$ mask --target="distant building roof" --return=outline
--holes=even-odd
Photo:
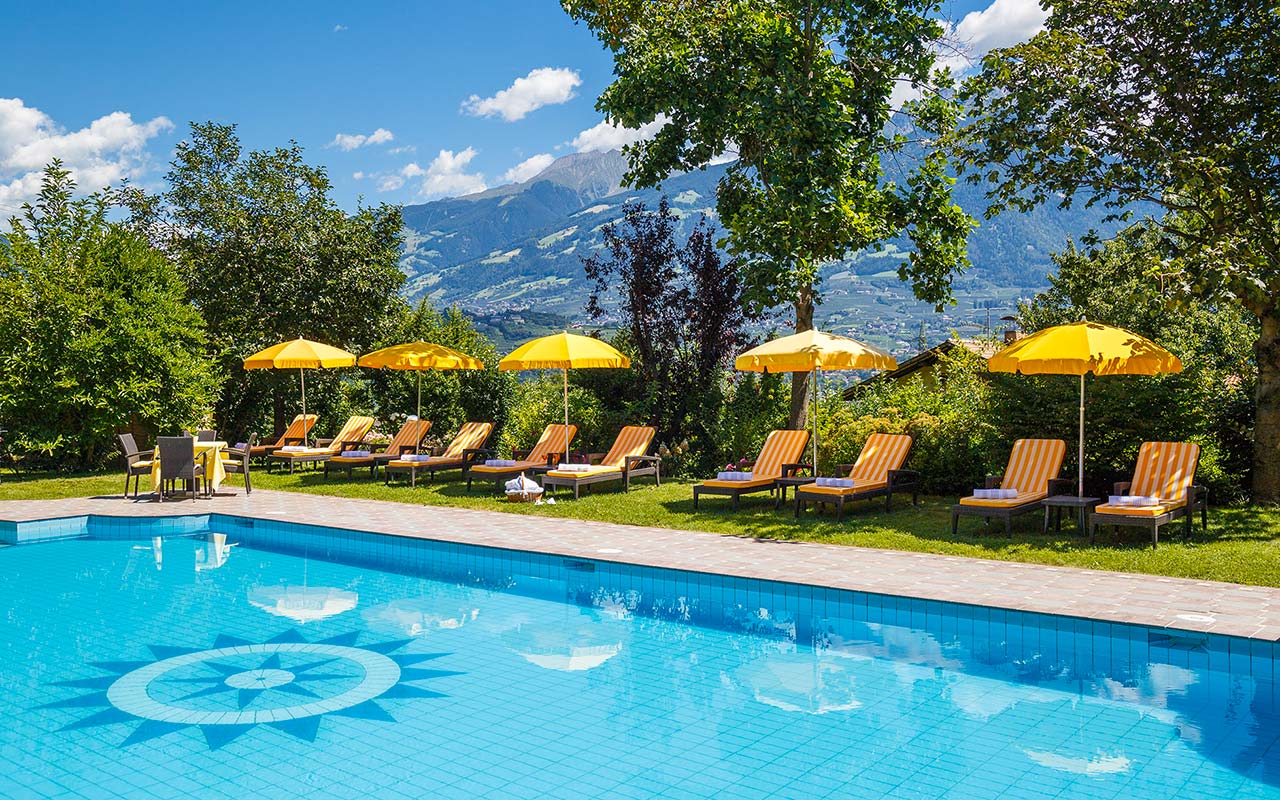
[[[967,339],[948,339],[935,346],[925,350],[900,363],[897,369],[890,371],[877,373],[869,378],[845,389],[842,395],[845,400],[853,399],[857,387],[878,381],[902,379],[922,369],[935,365],[941,357],[958,347],[963,348],[984,358],[989,358],[1002,348],[1004,344],[991,340]]]

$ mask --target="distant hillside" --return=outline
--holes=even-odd
[[[715,189],[726,167],[716,166],[669,178],[660,191],[623,189],[620,182],[627,166],[619,150],[605,153],[581,153],[562,157],[532,179],[471,195],[404,207],[407,246],[401,263],[408,277],[406,292],[415,299],[428,294],[437,304],[455,304],[492,321],[517,310],[556,315],[569,324],[581,322],[588,289],[580,259],[601,247],[600,228],[620,217],[623,203],[633,198],[653,205],[666,192],[676,213],[690,224],[703,215],[715,220]],[[1051,267],[1049,254],[1102,222],[1099,210],[1041,208],[1027,214],[1008,214],[982,223],[969,239],[969,251],[974,267],[956,282],[959,306],[942,315],[917,302],[895,274],[906,244],[891,245],[879,253],[862,253],[824,270],[819,323],[829,329],[854,333],[900,350],[916,344],[922,324],[927,338],[934,341],[954,330],[968,331],[1012,310],[1017,300],[1044,286]],[[986,206],[979,190],[962,184],[956,187],[956,202],[978,219]],[[501,338],[518,337],[519,330],[504,330]],[[547,317],[530,328],[546,327]]]

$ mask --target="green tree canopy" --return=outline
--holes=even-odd
[[[971,118],[961,137],[965,159],[975,165],[971,180],[989,185],[990,215],[1008,208],[1024,211],[1043,202],[1105,204],[1123,218],[1138,200],[1157,205],[1165,214],[1151,223],[1159,235],[1145,238],[1148,273],[1181,300],[1227,300],[1240,305],[1258,319],[1254,489],[1256,500],[1280,502],[1280,246],[1280,82],[1280,17],[1271,1],[1186,0],[1171,4],[1129,0],[1044,0],[1050,12],[1046,29],[1027,42],[990,53],[967,89]]]
[[[497,365],[500,357],[491,341],[476,329],[471,319],[455,306],[442,311],[431,306],[429,299],[424,299],[413,309],[402,303],[389,324],[379,347],[414,341],[425,341],[443,345],[483,360],[486,370],[426,371],[422,373],[422,418],[432,421],[432,437],[448,437],[467,421],[494,422],[498,433],[506,421],[516,382],[515,374],[497,371]],[[384,420],[401,419],[415,412],[417,405],[417,374],[411,371],[366,370],[379,417]]]
[[[1202,445],[1199,481],[1209,484],[1215,501],[1240,499],[1247,491],[1252,462],[1252,431],[1256,369],[1252,346],[1259,330],[1256,318],[1230,300],[1202,303],[1171,311],[1167,298],[1148,272],[1150,251],[1164,231],[1153,225],[1136,225],[1092,253],[1071,247],[1054,257],[1057,274],[1050,278],[1051,287],[1018,309],[1020,324],[1029,331],[1087,318],[1132,330],[1165,346],[1184,362],[1182,373],[1159,376],[1114,376],[1091,379],[1087,397],[1086,474],[1101,482],[1095,489],[1102,492],[1110,481],[1129,478],[1142,440],[1194,440]],[[1056,376],[1031,377],[993,374],[995,412],[1008,439],[1052,433],[1068,438],[1075,436],[1075,382]],[[1069,448],[1068,461],[1074,464],[1075,448]]]
[[[239,367],[243,357],[282,340],[302,336],[361,353],[382,339],[400,302],[398,292],[405,278],[398,267],[402,221],[397,206],[360,207],[353,215],[343,212],[329,196],[331,185],[324,169],[306,164],[299,145],[244,153],[233,125],[192,124],[189,139],[179,144],[167,178],[168,190],[156,198],[134,196],[135,222],[178,259],[193,302],[206,319],[220,367],[230,379],[216,407],[220,426],[236,432],[260,425],[270,397],[273,423],[279,430],[292,410],[296,375],[260,371],[248,375]],[[326,398],[341,396],[342,374],[327,371],[308,376],[309,402],[322,414],[329,410]],[[320,429],[341,425],[341,419],[325,419]]]
[[[563,0],[562,5],[575,19],[585,22],[614,55],[615,79],[596,104],[608,118],[629,128],[662,122],[654,138],[629,146],[629,180],[640,186],[654,186],[674,171],[695,170],[726,151],[739,156],[720,182],[717,207],[731,253],[743,260],[748,300],[758,308],[788,303],[794,307],[796,332],[811,329],[820,265],[905,234],[915,247],[899,271],[921,300],[940,305],[950,300],[950,277],[966,264],[965,240],[973,222],[951,200],[952,179],[935,137],[955,126],[959,106],[947,96],[949,75],[935,71],[936,43],[944,33],[934,0],[828,0]],[[791,423],[798,426],[807,409],[807,374],[798,373],[793,384]],[[888,170],[892,158],[909,145],[918,156],[908,168]],[[894,108],[895,88],[911,85],[922,98]]]
[[[139,234],[106,218],[116,196],[108,191],[73,200],[75,184],[57,160],[45,169],[39,198],[11,221],[6,246],[0,246],[0,427],[9,428],[12,447],[33,462],[66,469],[101,467],[117,452],[113,434],[126,431],[152,436],[195,425],[206,416],[219,382],[204,354],[208,340],[201,316],[186,302],[184,286],[174,266]]]

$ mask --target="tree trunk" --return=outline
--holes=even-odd
[[[810,387],[809,372],[797,372],[793,373],[790,409],[787,428],[799,430],[807,427]],[[812,287],[806,286],[800,289],[794,304],[795,312],[795,334],[810,330],[813,326],[814,305]]]
[[[1262,317],[1260,336],[1256,346],[1258,373],[1256,392],[1256,413],[1254,443],[1253,492],[1255,503],[1280,503],[1280,311]]]

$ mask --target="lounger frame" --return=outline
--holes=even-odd
[[[820,507],[828,503],[835,504],[837,511],[837,522],[843,521],[844,506],[851,502],[869,499],[883,495],[885,499],[885,512],[890,511],[894,491],[901,493],[909,489],[912,496],[912,505],[918,505],[921,474],[917,471],[907,469],[887,470],[887,480],[884,486],[877,487],[854,493],[831,494],[813,491],[808,488],[814,484],[806,484],[795,487],[795,515],[797,519],[810,501]],[[837,465],[837,473],[848,474],[853,468],[852,464]]]
[[[500,493],[504,491],[506,482],[528,472],[536,474],[543,473],[556,468],[565,458],[565,454],[561,452],[548,453],[544,464],[529,466],[505,468],[501,471],[481,473],[486,481],[492,480],[494,484],[494,491]],[[471,467],[483,464],[483,460],[473,460],[464,467],[464,477],[466,481],[467,491],[471,491],[473,479]],[[533,451],[530,449],[512,450],[511,459],[517,461],[523,460]],[[481,448],[474,451],[495,459],[498,453],[494,450]]]
[[[1150,531],[1153,550],[1157,548],[1160,527],[1180,518],[1184,520],[1183,525],[1184,539],[1189,542],[1192,535],[1195,511],[1199,511],[1201,516],[1202,530],[1207,531],[1207,505],[1208,491],[1206,486],[1194,484],[1187,490],[1187,501],[1181,506],[1159,515],[1153,516],[1106,513],[1094,511],[1089,514],[1089,524],[1090,544],[1094,545],[1097,528],[1101,525],[1110,525],[1114,527],[1139,527]],[[1115,484],[1113,492],[1118,495],[1127,494],[1132,482],[1121,482]]]
[[[693,485],[693,499],[695,511],[699,506],[699,495],[705,495],[726,496],[732,498],[732,510],[738,510],[740,506],[740,496],[765,491],[775,492],[779,489],[776,478],[768,483],[747,487],[711,486],[701,483]],[[809,465],[798,463],[781,464],[781,478],[792,477],[801,469],[807,469]]]
[[[1012,539],[1012,518],[1043,509],[1043,497],[1019,505],[1002,507],[967,505],[957,503],[951,506],[951,532],[953,537],[958,534],[958,522],[960,516],[974,516],[983,518],[988,528],[992,519],[1003,519],[1006,535]],[[1077,486],[1074,480],[1058,477],[1048,479],[1046,497],[1069,493]],[[991,489],[999,488],[1003,476],[987,475],[984,488]]]
[[[580,488],[591,485],[622,480],[624,492],[629,491],[632,479],[653,475],[657,486],[661,486],[660,469],[661,456],[652,455],[641,455],[639,456],[626,456],[622,469],[580,477],[545,475],[543,479],[543,487],[548,490],[557,487],[572,488],[575,500],[580,498]],[[636,466],[640,464],[647,464],[647,466]]]

